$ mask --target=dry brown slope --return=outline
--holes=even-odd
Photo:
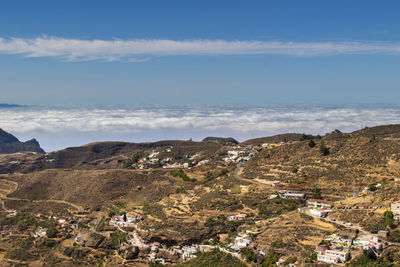
[[[70,171],[62,170],[46,170],[20,176],[16,176],[15,179],[19,184],[19,188],[8,197],[21,198],[35,200],[43,200],[48,199],[63,200],[74,203],[81,206],[91,208],[99,207],[111,200],[127,197],[139,193],[144,196],[141,201],[149,200],[162,197],[172,192],[175,181],[164,176],[151,173],[142,173],[130,170],[74,170]]]
[[[310,147],[306,141],[288,144],[264,150],[244,165],[244,169],[243,176],[250,179],[261,178],[259,179],[278,180],[294,184],[302,183],[311,188],[317,186],[328,191],[352,191],[352,185],[360,186],[368,185],[386,177],[400,177],[400,143],[396,141],[390,141],[381,137],[373,138],[357,135],[328,136],[322,139],[326,147],[329,147],[329,155],[323,155],[320,151],[321,140],[315,140],[316,144],[315,147]]]

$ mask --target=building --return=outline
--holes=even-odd
[[[392,202],[391,205],[391,210],[394,216],[394,219],[399,220],[400,220],[400,201],[395,201],[397,202]]]
[[[332,264],[338,264],[339,262],[339,257],[335,256],[327,255],[323,252],[317,255],[317,260],[320,261]]]
[[[378,232],[378,238],[381,238],[386,239],[388,236],[388,231],[380,230]]]
[[[328,201],[324,200],[314,199],[310,199],[308,200],[307,201],[307,205],[309,208],[326,209],[330,209],[334,206],[333,202]]]
[[[370,235],[365,235],[367,236],[362,236],[353,241],[354,246],[360,247],[365,250],[373,250],[378,251],[382,249],[382,243],[380,243],[378,237]]]
[[[326,217],[328,214],[328,212],[324,210],[311,209],[310,212],[311,214],[321,217]]]
[[[282,195],[282,198],[289,199],[304,199],[306,195],[304,194],[306,193],[294,192],[287,192]]]
[[[229,220],[243,220],[246,216],[246,214],[238,214],[236,215],[231,215],[226,218]]]
[[[274,183],[273,182],[272,187],[276,188],[277,187],[281,187],[284,185],[282,184],[278,182],[279,183]]]
[[[343,262],[343,263],[349,260],[350,256],[350,255],[349,251],[345,250],[341,251],[342,250],[325,250],[322,254],[326,255],[327,256],[333,257],[337,257],[338,261],[339,262]]]

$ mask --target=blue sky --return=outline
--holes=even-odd
[[[400,96],[400,20],[398,14],[400,3],[396,1],[210,1],[54,1],[10,1],[1,1],[0,17],[0,102],[28,104],[283,104],[310,103],[396,103]]]

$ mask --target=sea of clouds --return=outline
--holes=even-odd
[[[146,106],[26,106],[15,108],[0,108],[0,128],[13,134],[24,141],[35,137],[46,151],[50,151],[97,141],[123,141],[140,142],[173,139],[186,139],[200,140],[207,136],[231,136],[241,141],[252,138],[290,132],[318,134],[324,134],[335,129],[347,132],[362,128],[385,124],[400,123],[400,105],[367,105],[333,106],[304,105],[288,106],[207,106],[185,105],[168,106],[160,105],[148,105]]]

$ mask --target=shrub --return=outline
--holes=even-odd
[[[175,177],[179,177],[182,178],[183,181],[194,182],[197,180],[195,179],[191,179],[182,169],[178,169],[180,170],[172,171],[171,170],[170,174]]]
[[[284,241],[280,238],[276,240],[271,243],[271,246],[277,248],[283,248],[287,246],[287,244],[283,242]]]
[[[229,254],[222,252],[218,249],[214,249],[214,250],[204,253],[199,253],[196,258],[190,260],[181,264],[175,265],[178,267],[227,267],[225,266],[234,267],[246,267],[246,265],[238,259],[235,257]]]
[[[54,227],[49,227],[46,232],[46,234],[48,238],[55,238],[57,235],[58,234],[58,230],[53,226]]]
[[[275,262],[276,263],[279,260],[280,256],[280,254],[274,251],[269,251],[267,256],[261,265],[263,267],[276,266]]]
[[[391,231],[389,234],[389,241],[396,242],[400,242],[400,230],[394,230],[396,231]]]
[[[245,259],[248,263],[255,262],[257,261],[257,254],[251,249],[247,247],[242,249],[241,249],[240,253]]]
[[[322,197],[321,190],[318,188],[314,188],[312,192],[312,198],[317,199],[322,199]]]
[[[24,249],[14,249],[16,250],[11,250],[7,252],[6,257],[10,259],[18,260],[22,261],[26,261],[35,259],[36,257],[29,252],[28,250]]]
[[[310,140],[308,143],[308,146],[312,148],[315,147],[316,143],[315,144],[314,140]]]
[[[329,148],[325,146],[324,142],[322,141],[321,141],[319,149],[322,155],[325,156],[329,155],[330,153]]]

